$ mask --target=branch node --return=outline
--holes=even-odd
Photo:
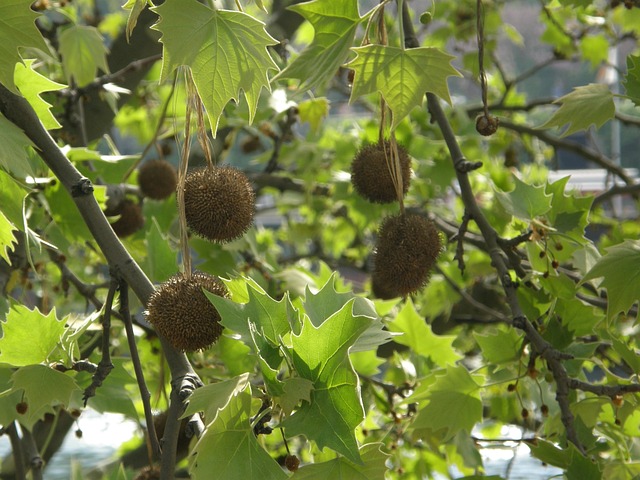
[[[527,321],[526,317],[522,316],[518,316],[513,319],[513,326],[521,330],[525,330],[526,328],[526,321]]]
[[[185,402],[195,390],[203,385],[200,379],[196,376],[189,374],[182,377],[178,378],[175,383],[178,389],[178,396],[181,402]]]
[[[91,182],[88,178],[84,177],[77,182],[71,186],[71,193],[72,197],[79,197],[91,194],[94,190]]]
[[[190,439],[194,437],[199,438],[204,431],[204,425],[202,420],[199,414],[194,414],[189,420],[186,424],[185,429],[185,436]]]
[[[476,170],[482,167],[483,163],[480,161],[472,162],[465,159],[460,159],[456,164],[456,170],[461,173],[468,173],[472,171]]]

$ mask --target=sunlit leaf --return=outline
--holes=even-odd
[[[257,439],[250,424],[251,408],[251,391],[248,382],[242,380],[229,392],[230,396],[226,395],[226,403],[222,406],[214,420],[207,428],[194,447],[190,472],[194,480],[210,479],[214,471],[217,478],[231,478],[244,479],[261,478],[277,480],[288,478],[283,470],[269,454],[262,448]],[[225,400],[225,395],[220,395],[221,400]]]
[[[46,129],[56,129],[62,127],[50,111],[51,105],[41,98],[40,94],[44,92],[57,91],[67,87],[64,85],[50,80],[46,77],[33,70],[33,60],[25,60],[25,64],[17,63],[15,67],[15,83],[17,87],[33,108]]]
[[[162,33],[163,53],[162,79],[166,79],[179,65],[190,66],[195,85],[206,109],[211,127],[215,135],[220,117],[225,106],[231,100],[238,101],[242,90],[249,106],[249,122],[253,120],[262,88],[270,89],[268,70],[278,70],[266,47],[277,43],[266,31],[263,23],[242,12],[212,9],[194,0],[169,0],[151,9],[162,17],[153,28]]]
[[[507,192],[496,191],[496,198],[508,213],[520,219],[529,221],[548,212],[551,208],[551,203],[552,195],[545,193],[545,187],[526,184],[514,175],[513,179],[515,184],[514,190]]]
[[[283,393],[278,400],[278,402],[282,408],[285,415],[290,415],[294,408],[302,401],[310,403],[311,401],[311,393],[313,389],[313,382],[305,378],[295,377],[284,379],[283,386]]]
[[[480,397],[480,386],[483,376],[470,374],[463,365],[457,366],[448,366],[445,373],[438,376],[435,382],[430,386],[428,394],[429,403],[421,408],[412,425],[413,430],[427,429],[435,432],[442,431],[444,440],[448,440],[460,431],[470,432],[476,423],[482,420],[482,401]]]
[[[154,4],[149,0],[127,0],[126,4],[121,8],[129,10],[129,14],[125,31],[127,40],[129,40],[137,23],[138,18],[146,6],[151,6]]]
[[[359,454],[354,429],[364,418],[364,412],[359,392],[359,383],[348,356],[349,349],[363,332],[368,328],[372,320],[368,317],[353,315],[352,308],[354,300],[351,300],[317,328],[305,317],[300,335],[293,335],[291,353],[293,364],[299,376],[313,382],[314,389],[311,394],[311,403],[306,403],[283,422],[287,436],[303,435],[316,442],[319,448],[327,446],[340,453],[355,462],[359,462]]]
[[[11,223],[0,209],[0,259],[4,259],[7,263],[11,264],[9,257],[9,250],[14,250],[14,244],[17,243],[17,239],[14,233],[17,229],[12,222]]]
[[[412,301],[408,299],[404,306],[393,321],[389,323],[389,329],[393,332],[401,332],[402,335],[394,337],[394,341],[403,345],[409,346],[413,352],[429,358],[438,365],[443,366],[454,363],[462,357],[453,347],[454,336],[442,336],[434,334],[429,324],[427,324],[425,319],[418,314]]]
[[[628,311],[634,303],[640,299],[640,262],[640,241],[627,239],[622,243],[608,248],[606,253],[583,278],[583,282],[598,278],[602,278],[601,286],[607,289],[608,304],[606,316],[610,319],[620,313]]]
[[[588,84],[590,85],[576,87],[574,91],[554,101],[555,104],[562,104],[549,120],[538,128],[548,128],[568,126],[560,136],[567,136],[579,131],[588,129],[592,124],[598,128],[615,116],[615,107],[612,94],[607,85],[603,84]]]
[[[249,379],[249,374],[243,374],[234,378],[205,386],[198,389],[189,397],[188,405],[181,418],[186,418],[199,412],[203,412],[207,423],[213,422],[219,411],[227,406],[232,398],[245,391],[248,385]]]
[[[24,392],[24,400],[28,405],[27,413],[20,417],[20,421],[30,429],[37,420],[44,418],[45,413],[52,413],[55,405],[68,406],[72,396],[79,388],[73,378],[44,365],[29,365],[19,368],[12,376],[12,392],[20,391]]]
[[[448,76],[460,76],[459,72],[451,65],[452,56],[434,47],[423,47],[404,50],[399,48],[379,45],[370,45],[353,49],[357,55],[347,66],[355,71],[350,102],[364,95],[380,92],[393,113],[392,129],[396,127],[410,112],[415,106],[421,106],[426,93],[430,92],[451,103],[447,81]]]
[[[301,101],[298,105],[299,113],[301,123],[302,122],[308,122],[311,130],[313,133],[317,133],[319,130],[323,119],[326,118],[329,113],[329,103],[328,98],[322,97]]]
[[[35,20],[39,15],[30,8],[33,0],[3,0],[0,4],[0,54],[0,82],[10,90],[17,94],[18,92],[14,83],[15,64],[21,61],[20,48],[31,47],[47,52],[48,50],[42,36],[36,27]]]
[[[17,304],[12,306],[7,316],[6,322],[1,323],[3,335],[0,339],[0,363],[19,367],[31,364],[36,364],[50,360],[49,356],[57,347],[65,330],[65,322],[58,319],[54,308],[48,315],[44,315],[37,309],[31,310],[23,305]]]
[[[382,444],[376,443],[372,443],[360,446],[360,455],[362,463],[355,463],[344,457],[339,457],[328,461],[304,466],[298,469],[291,478],[295,480],[339,479],[344,480],[384,480],[387,469],[385,463],[389,455],[385,453],[381,450]]]
[[[105,73],[109,72],[106,56],[108,51],[104,44],[104,40],[97,28],[91,26],[75,25],[63,30],[59,37],[60,49],[65,73],[69,82],[73,80],[81,87],[91,83],[95,78],[99,70]]]
[[[353,43],[356,31],[361,19],[359,15],[357,0],[314,0],[289,7],[301,15],[312,24],[315,31],[313,42],[280,73],[274,80],[282,78],[291,78],[300,80],[299,89],[304,90],[316,88],[323,88],[336,74],[340,66],[345,60]]]

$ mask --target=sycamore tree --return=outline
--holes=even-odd
[[[73,469],[72,478],[173,478],[177,471],[196,479],[404,479],[484,476],[480,444],[500,440],[504,426],[517,425],[534,458],[563,470],[567,479],[632,479],[640,475],[640,365],[637,318],[640,281],[637,162],[640,95],[640,9],[637,1],[371,0],[256,1],[136,0],[3,0],[0,4],[0,378],[0,424],[12,447],[1,466],[1,478],[46,478],[47,464],[69,432],[81,435],[84,410],[120,413],[141,424],[138,439],[126,438],[111,468],[90,472]],[[596,180],[595,186],[575,189],[570,176],[549,173],[568,156]]]

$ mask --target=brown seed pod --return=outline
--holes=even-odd
[[[433,222],[417,214],[400,214],[384,218],[380,228],[377,246],[374,256],[374,270],[372,278],[373,289],[379,293],[382,298],[390,298],[407,295],[416,291],[427,284],[430,273],[442,248],[441,240],[438,231]]]
[[[161,473],[159,466],[153,465],[154,466],[149,465],[140,470],[133,480],[159,480],[161,477],[160,473]]]
[[[244,173],[232,167],[224,166],[219,166],[211,168],[202,168],[191,171],[186,177],[184,190],[186,221],[190,229],[199,236],[217,242],[227,242],[242,236],[252,224],[255,208],[255,195],[250,182]]]
[[[299,458],[295,455],[290,454],[286,456],[285,461],[285,467],[290,471],[294,472],[298,470],[300,463],[300,462]]]
[[[386,140],[383,145],[377,144],[369,144],[362,147],[354,157],[351,167],[351,181],[357,193],[364,198],[373,203],[390,203],[397,200],[397,194],[386,157],[390,157],[390,143]],[[398,144],[398,153],[403,184],[403,196],[408,190],[411,179],[411,160],[405,148]]]
[[[111,226],[118,237],[122,238],[133,234],[144,226],[144,218],[142,214],[142,210],[139,204],[129,199],[125,199],[120,205],[117,212],[120,216]]]
[[[228,297],[228,292],[224,284],[214,276],[201,272],[194,272],[189,279],[181,273],[175,275],[162,284],[158,288],[151,296],[147,305],[146,318],[154,327],[159,334],[165,338],[178,350],[188,352],[206,349],[218,340],[224,328],[220,323],[221,318],[218,312],[205,295],[203,289],[222,297]]]
[[[490,115],[487,116],[483,114],[476,118],[476,128],[477,132],[484,136],[490,136],[494,134],[497,130],[499,125],[499,120],[497,117]]]
[[[155,159],[146,162],[140,167],[137,180],[142,194],[146,197],[157,200],[162,200],[168,197],[175,192],[177,184],[177,173],[173,166],[165,160]]]

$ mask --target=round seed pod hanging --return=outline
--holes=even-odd
[[[379,231],[377,245],[374,255],[374,271],[372,277],[372,286],[374,293],[381,298],[391,298],[408,295],[420,289],[427,283],[432,269],[442,249],[441,240],[438,231],[433,222],[417,214],[400,214],[384,218]]]
[[[186,219],[188,227],[196,234],[212,241],[224,243],[235,239],[243,235],[252,225],[255,208],[255,195],[251,184],[246,175],[238,169],[227,166],[216,166],[211,168],[206,167],[193,170],[186,176],[184,194]]]
[[[173,166],[165,160],[156,159],[145,162],[139,169],[137,179],[140,190],[144,196],[156,200],[162,200],[168,197],[175,192],[177,184],[177,173]]]
[[[389,141],[383,143],[369,144],[362,147],[354,157],[351,167],[351,180],[355,190],[362,197],[373,203],[390,203],[398,200],[395,186],[391,174],[387,159],[391,154]],[[403,196],[408,191],[411,179],[411,160],[405,148],[401,145],[397,145],[403,188]]]
[[[166,339],[178,350],[188,352],[206,349],[217,341],[223,330],[219,313],[206,296],[203,289],[221,297],[228,297],[228,292],[224,284],[214,276],[201,272],[195,272],[189,277],[182,273],[173,276],[158,287],[149,300],[145,314],[149,323],[153,325],[157,332]]]

